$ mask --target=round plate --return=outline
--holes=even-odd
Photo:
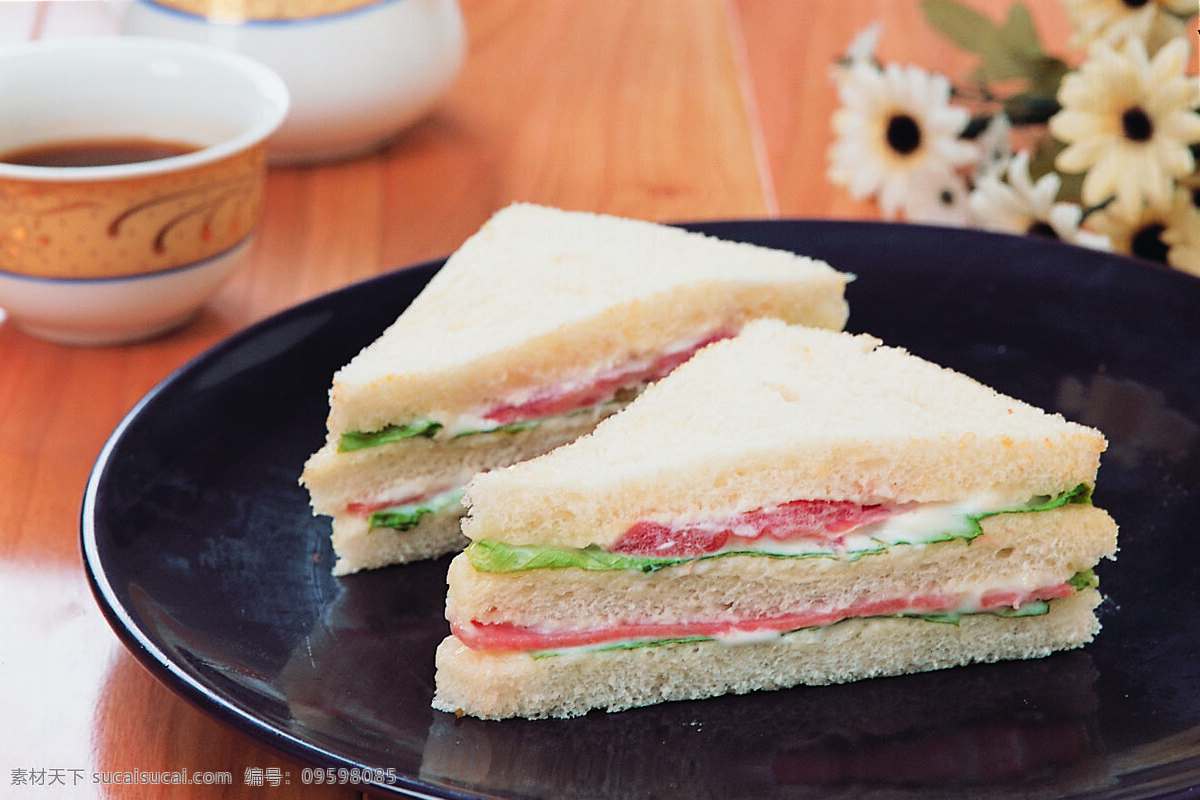
[[[1150,797],[1188,794],[1200,783],[1200,502],[1200,281],[1137,261],[1045,241],[962,230],[859,222],[741,221],[689,226],[717,235],[811,254],[858,276],[848,289],[851,331],[867,332],[1038,405],[1102,429],[1110,440],[1094,499],[1122,525],[1120,558],[1100,566],[1103,631],[1087,648],[1035,661],[982,665],[927,674],[670,704],[572,720],[487,722],[431,711],[434,648],[448,630],[443,617],[446,559],[334,579],[327,518],[313,517],[298,477],[306,457],[322,443],[331,374],[393,321],[441,265],[435,262],[381,276],[295,307],[242,332],[188,364],[150,393],[123,421],[101,454],[86,491],[82,530],[84,556],[97,601],[124,642],[159,679],[217,717],[305,765],[286,776],[292,784],[375,779],[370,789],[439,798],[730,797],[952,796],[969,790],[993,797]]]

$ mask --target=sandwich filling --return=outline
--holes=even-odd
[[[704,346],[736,334],[735,330],[721,330],[679,347],[671,348],[658,355],[635,359],[615,367],[535,389],[519,397],[514,397],[473,413],[464,413],[439,419],[424,417],[401,424],[390,425],[375,431],[347,431],[338,439],[338,451],[349,452],[415,438],[451,439],[486,433],[513,433],[533,428],[550,419],[591,410],[606,404],[628,402],[651,383],[664,377]]]
[[[638,520],[610,547],[569,548],[535,545],[513,545],[490,539],[475,540],[465,550],[472,565],[477,571],[497,573],[534,569],[574,567],[591,571],[636,569],[647,573],[693,560],[735,555],[749,555],[782,558],[828,557],[849,560],[881,553],[896,545],[921,545],[957,539],[972,540],[982,534],[981,521],[993,515],[1051,510],[1070,503],[1090,503],[1091,488],[1082,483],[1070,491],[1051,497],[1037,497],[1018,507],[995,507],[989,498],[981,497],[958,503],[860,505],[844,501],[800,500],[738,514],[702,520]]]
[[[630,570],[652,573],[671,566],[730,556],[754,556],[776,558],[828,558],[851,561],[899,546],[925,546],[953,540],[971,541],[982,534],[981,520],[1003,513],[1037,513],[1072,503],[1090,504],[1090,486],[1082,485],[1053,497],[1037,497],[1018,507],[989,508],[985,497],[962,503],[860,505],[844,501],[799,500],[734,515],[695,520],[638,520],[610,547],[567,548],[506,544],[492,540],[473,541],[465,551],[470,564],[480,572],[507,573],[572,567],[591,571]],[[1087,571],[1056,584],[1041,586],[986,586],[965,593],[942,592],[914,596],[873,598],[845,607],[819,607],[748,619],[668,622],[630,622],[593,629],[542,628],[472,620],[451,620],[452,632],[470,648],[484,650],[517,650],[541,653],[576,648],[625,648],[690,641],[755,641],[806,628],[822,627],[855,617],[910,616],[940,622],[956,622],[961,615],[985,613],[1020,617],[1047,613],[1049,602],[1095,584],[1094,575]]]
[[[590,629],[543,629],[506,623],[451,623],[451,631],[464,645],[477,650],[527,651],[542,656],[573,649],[625,649],[690,642],[717,641],[730,644],[765,641],[801,630],[829,626],[848,619],[875,617],[914,617],[932,622],[956,624],[963,615],[990,614],[1015,617],[1048,614],[1050,601],[1072,595],[1081,589],[1095,585],[1094,573],[1088,571],[1074,575],[1065,582],[1032,590],[1008,589],[990,589],[966,594],[938,593],[869,600],[842,607],[815,608],[799,612],[737,620],[629,623]]]
[[[461,501],[465,491],[462,487],[438,489],[412,496],[397,501],[368,503],[352,503],[347,506],[346,512],[352,516],[367,517],[371,528],[389,528],[400,531],[409,530],[417,526],[424,517],[447,512],[459,513],[463,511]]]

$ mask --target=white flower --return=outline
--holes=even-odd
[[[1200,276],[1200,210],[1196,207],[1192,191],[1187,189],[1181,189],[1177,193],[1171,208],[1166,216],[1166,224],[1162,234],[1162,241],[1168,245],[1167,263],[1173,267]]]
[[[1111,237],[1114,250],[1168,265],[1180,270],[1200,275],[1200,212],[1192,202],[1192,191],[1180,188],[1174,193],[1170,203],[1163,206],[1147,204],[1134,216],[1126,216],[1111,208],[1106,208],[1088,222]]]
[[[1109,249],[1109,238],[1079,229],[1083,210],[1076,204],[1056,201],[1061,184],[1060,176],[1053,172],[1045,174],[1034,184],[1029,173],[1029,153],[1023,149],[1013,157],[1007,168],[1007,184],[996,175],[984,176],[968,199],[972,222],[977,226],[985,229],[1024,235],[1039,235],[1097,249]]]
[[[1185,20],[1197,12],[1194,0],[1060,0],[1067,10],[1073,29],[1072,45],[1086,48],[1099,40],[1115,46],[1131,36],[1143,41],[1152,53],[1169,41],[1185,33]]]
[[[976,171],[977,180],[989,175],[994,176],[1002,175],[1007,168],[1012,156],[1012,125],[1008,116],[1001,112],[993,116],[979,136],[980,161]]]
[[[1050,133],[1070,145],[1057,156],[1056,165],[1062,172],[1084,172],[1083,202],[1097,206],[1112,197],[1118,212],[1130,217],[1136,215],[1144,200],[1161,205],[1169,203],[1174,179],[1188,175],[1196,166],[1188,145],[1200,140],[1200,116],[1192,110],[1200,99],[1200,83],[1185,74],[1188,49],[1187,41],[1178,38],[1162,48],[1151,61],[1141,41],[1129,40],[1121,51],[1099,42],[1079,70],[1064,77],[1057,98],[1064,108],[1049,120]]]
[[[950,86],[945,77],[927,72],[918,67],[889,65],[882,71],[861,62],[852,65],[838,89],[842,106],[833,113],[832,124],[837,137],[830,150],[829,179],[836,185],[844,186],[856,200],[876,196],[885,217],[894,218],[907,206],[912,183],[945,174],[975,161],[979,156],[973,145],[957,138],[970,118],[966,110],[949,104]]]
[[[835,82],[839,82],[847,77],[853,66],[860,63],[872,66],[876,63],[875,53],[882,31],[882,25],[877,21],[860,31],[854,36],[841,60],[833,67],[831,75]]]
[[[947,171],[943,173],[923,172],[914,176],[909,186],[904,218],[911,222],[950,226],[965,226],[969,220],[968,196],[969,192],[965,179],[955,171]]]

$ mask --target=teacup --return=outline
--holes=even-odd
[[[244,259],[259,218],[264,185],[266,141],[283,120],[289,103],[286,85],[272,70],[244,56],[202,44],[113,36],[47,40],[0,48],[0,219],[0,305],[17,326],[39,337],[66,343],[109,344],[147,338],[175,328],[188,321]],[[164,147],[166,156],[147,160],[145,147]],[[99,151],[98,160],[79,159],[87,148]],[[115,153],[121,146],[138,152],[123,156]]]
[[[429,112],[460,71],[465,55],[465,32],[458,0],[132,0],[125,11],[124,30],[129,34],[206,42],[245,54],[273,68],[288,85],[292,100],[289,115],[268,148],[271,164],[309,163],[354,157],[382,147]]]

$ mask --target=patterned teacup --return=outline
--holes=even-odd
[[[265,142],[287,114],[288,93],[281,79],[268,68],[245,57],[206,45],[129,37],[99,37],[36,42],[0,50],[0,232],[0,303],[16,326],[42,338],[76,344],[109,344],[147,338],[175,328],[188,321],[243,260],[259,219],[265,172]]]

